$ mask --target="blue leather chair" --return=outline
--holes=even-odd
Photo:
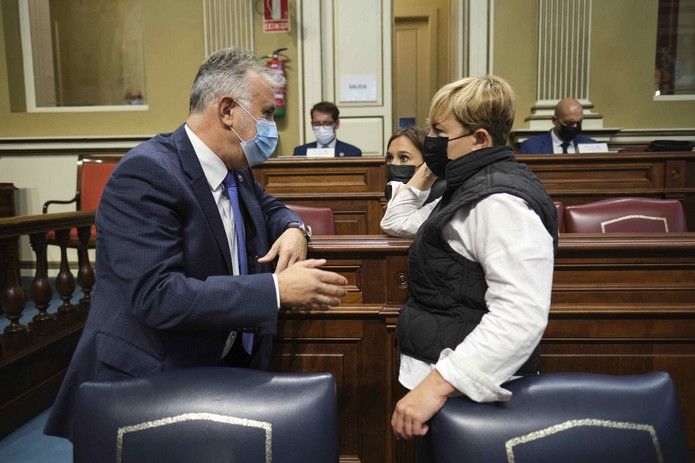
[[[669,375],[662,372],[630,376],[612,376],[595,374],[565,373],[535,375],[507,383],[505,387],[514,393],[509,402],[475,403],[466,398],[449,399],[440,412],[432,419],[431,428],[435,456],[438,463],[462,462],[471,463],[486,462],[526,463],[563,462],[582,463],[651,462],[690,462],[690,457],[676,391]]]
[[[77,410],[74,443],[75,462],[255,462],[261,463],[337,462],[339,457],[338,415],[335,381],[330,374],[278,373],[232,368],[193,368],[166,372],[146,377],[103,383],[89,382],[81,385],[77,395]]]

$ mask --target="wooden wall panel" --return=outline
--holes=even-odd
[[[383,380],[383,372],[388,370],[389,360],[388,338],[384,336],[385,326],[381,314],[382,306],[345,306],[309,314],[301,311],[287,310],[282,314],[275,345],[273,370],[283,371],[331,372],[337,383],[340,422],[340,434],[341,462],[372,462],[390,461],[387,456],[390,451],[386,434],[374,430],[384,430],[388,427],[387,418],[390,407],[390,383]]]

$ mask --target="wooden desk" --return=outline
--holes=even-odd
[[[633,196],[680,199],[684,206],[688,228],[695,232],[695,152],[645,152],[631,153],[616,153],[569,155],[517,155],[517,159],[530,167],[543,183],[553,199],[568,205],[621,196]],[[276,158],[254,168],[257,177],[269,192],[286,202],[310,206],[331,207],[335,212],[337,234],[381,234],[379,224],[385,203],[383,192],[385,181],[385,164],[382,158],[340,159],[290,159]]]
[[[518,160],[529,165],[537,177],[542,181],[553,200],[562,202],[566,205],[577,204],[620,196],[635,196],[680,199],[685,209],[688,230],[695,231],[695,152],[645,152],[631,153],[620,153],[565,155],[517,155]]]
[[[381,234],[379,223],[383,215],[385,176],[385,163],[382,157],[351,158],[312,159],[308,158],[275,158],[253,168],[254,174],[267,191],[286,203],[317,207],[330,207],[334,212],[336,233],[340,235],[353,234]]]
[[[550,321],[542,342],[542,370],[546,372],[575,371],[628,374],[660,370],[669,372],[677,385],[691,448],[695,449],[695,395],[689,392],[695,382],[695,233],[679,234],[562,235],[555,270]],[[298,371],[331,371],[337,380],[341,422],[341,461],[382,462],[412,462],[412,444],[394,440],[391,436],[389,423],[392,410],[401,393],[397,383],[398,353],[392,339],[400,307],[407,297],[406,256],[410,241],[382,236],[338,236],[314,240],[310,247],[310,256],[327,258],[329,268],[346,276],[351,284],[342,306],[322,311],[282,310],[273,365],[276,369]]]

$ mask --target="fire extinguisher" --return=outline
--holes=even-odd
[[[288,58],[280,53],[288,49],[286,48],[275,49],[270,55],[263,56],[262,58],[269,58],[266,64],[267,68],[285,78],[285,61]],[[274,117],[284,117],[286,113],[286,89],[284,85],[283,87],[274,88],[275,108]]]

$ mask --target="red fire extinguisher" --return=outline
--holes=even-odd
[[[288,49],[286,48],[275,49],[270,55],[263,56],[262,58],[269,58],[265,65],[272,71],[284,77],[285,77],[285,61],[288,58],[280,53]],[[274,88],[275,108],[274,117],[284,117],[286,112],[286,86]]]

